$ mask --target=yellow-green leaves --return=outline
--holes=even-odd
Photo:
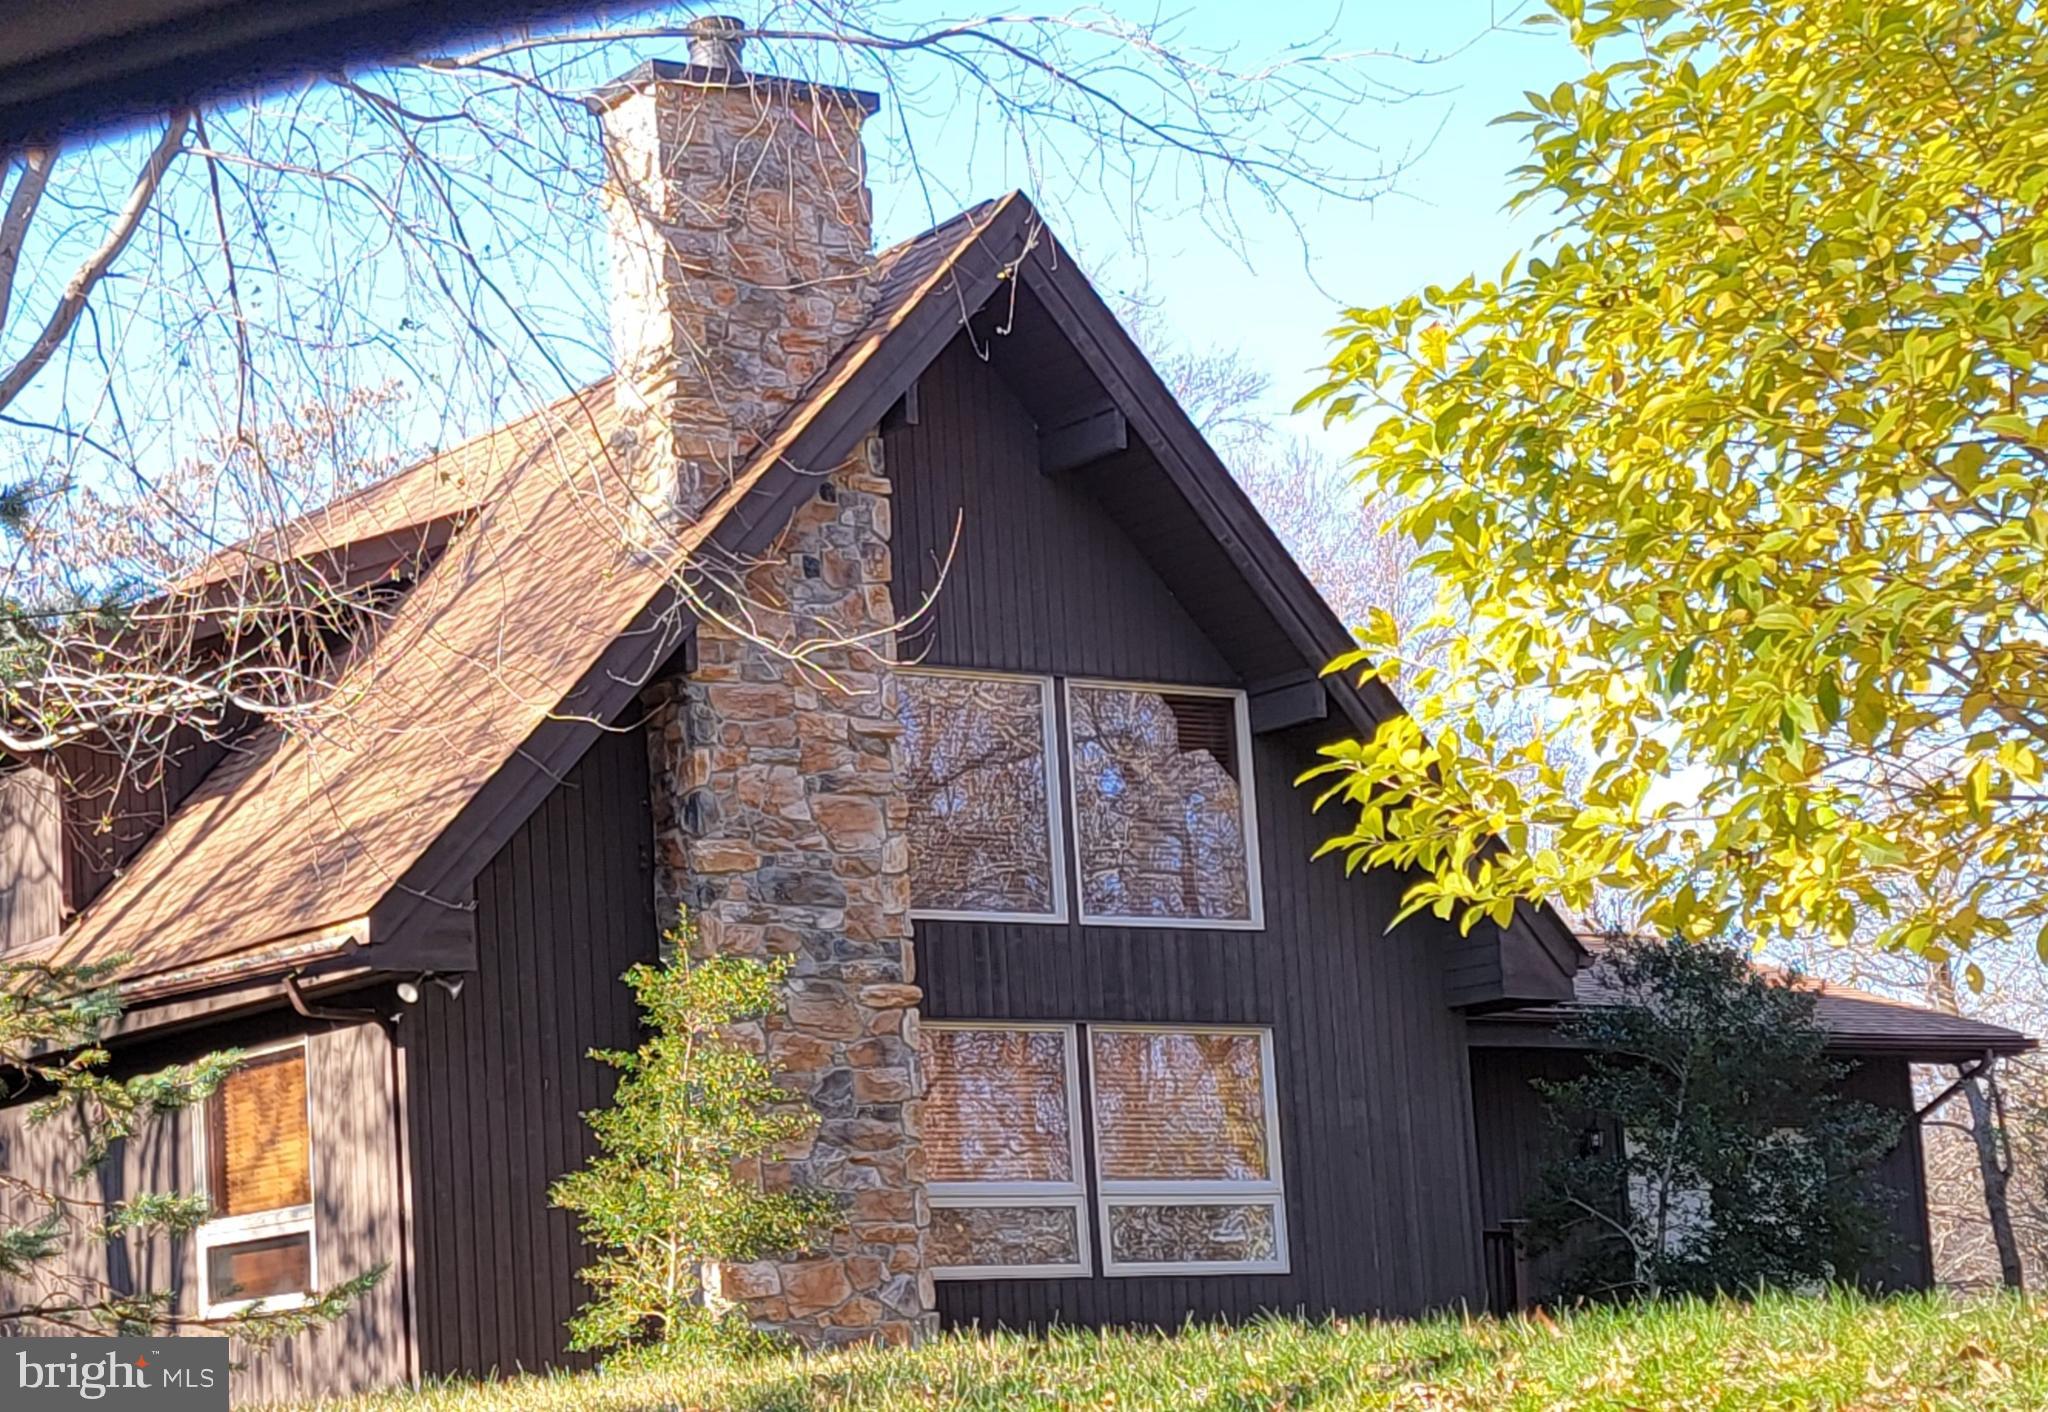
[[[1550,238],[1491,283],[1468,279],[1344,317],[1326,381],[1305,403],[1372,424],[1361,475],[1374,492],[1398,495],[1445,601],[1430,630],[1457,634],[1425,672],[1387,619],[1368,624],[1352,669],[1401,676],[1415,716],[1330,755],[1315,777],[1357,820],[1333,845],[1354,864],[1413,868],[1412,909],[1479,921],[1523,896],[1582,903],[1604,886],[1634,893],[1657,924],[1699,935],[1738,919],[1758,932],[1822,932],[1947,956],[1984,941],[2048,936],[2048,891],[2038,885],[2048,833],[2048,334],[2048,26],[2034,7],[1983,0],[1759,6],[1743,0],[1615,0],[1554,8],[1589,55],[1588,76],[1527,100],[1520,202],[1567,213]],[[1475,704],[1540,692],[1549,736],[1594,750],[1595,768],[1572,772],[1557,752],[1473,730]]]

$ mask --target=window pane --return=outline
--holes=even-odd
[[[901,769],[910,804],[909,831],[912,906],[920,910],[1052,915],[1056,910],[1047,767],[1044,683],[906,672],[900,677]]]
[[[1268,1262],[1279,1258],[1275,1204],[1217,1204],[1112,1205],[1107,1212],[1109,1259],[1118,1264],[1206,1262]]]
[[[1074,1265],[1081,1261],[1077,1212],[1073,1207],[1023,1206],[955,1207],[934,1206],[928,1240],[928,1261],[937,1268]]]
[[[1270,1178],[1261,1039],[1257,1034],[1096,1030],[1091,1033],[1097,1153],[1101,1178],[1112,1181],[1263,1180]]]
[[[210,1248],[207,1264],[207,1292],[213,1302],[277,1298],[281,1296],[309,1293],[313,1290],[311,1263],[311,1235],[300,1232]]]
[[[1083,912],[1088,916],[1250,920],[1251,906],[1235,698],[1077,685],[1070,692],[1072,759]]]
[[[1067,1084],[1066,1032],[1038,1030],[926,1028],[928,1085],[922,1122],[929,1182],[1071,1181],[1076,1179],[1072,1157],[1072,1103]]]
[[[229,1076],[208,1103],[212,1184],[211,1193],[216,1216],[234,1216],[301,1206],[311,1203],[304,1050],[290,1050],[251,1059]]]

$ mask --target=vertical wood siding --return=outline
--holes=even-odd
[[[24,766],[0,772],[0,952],[56,934],[63,920],[63,834],[60,796],[54,776],[38,766]]]
[[[567,1351],[565,1323],[587,1295],[576,1274],[590,1259],[569,1215],[548,1205],[547,1188],[595,1150],[580,1114],[610,1101],[613,1072],[586,1057],[592,1047],[628,1048],[638,1041],[637,1015],[621,976],[631,965],[659,954],[652,899],[652,834],[645,732],[637,728],[605,733],[475,881],[479,966],[456,998],[433,985],[400,1023],[405,1052],[421,1372],[478,1376],[589,1363]]]
[[[1554,1135],[1534,1083],[1538,1079],[1566,1079],[1583,1072],[1583,1060],[1565,1049],[1481,1049],[1474,1050],[1471,1059],[1482,1215],[1489,1230],[1521,1216],[1553,1149]],[[1909,1064],[1897,1059],[1870,1058],[1845,1080],[1840,1091],[1851,1097],[1899,1110],[1907,1119],[1898,1144],[1876,1173],[1878,1184],[1897,1196],[1888,1209],[1890,1252],[1861,1275],[1864,1282],[1878,1289],[1925,1289],[1934,1283],[1926,1227],[1926,1199],[1919,1129],[1910,1119],[1914,1108]],[[1555,1261],[1538,1261],[1534,1294],[1540,1298],[1555,1267]]]
[[[1449,936],[1426,923],[1383,936],[1401,890],[1382,874],[1347,880],[1337,864],[1308,861],[1324,831],[1291,781],[1334,727],[1321,725],[1255,739],[1252,759],[1268,925],[1260,932],[917,921],[917,968],[929,1018],[1254,1023],[1273,1027],[1291,1262],[1288,1275],[940,1281],[939,1310],[951,1325],[1154,1324],[1273,1311],[1413,1313],[1482,1297],[1464,1022],[1445,1007],[1441,951]],[[958,342],[920,381],[919,423],[886,430],[901,608],[929,589],[960,514],[961,549],[940,595],[927,650],[932,664],[1171,682],[1240,684],[1243,670],[1205,634],[1090,489],[1092,470],[1054,479],[1039,473],[1034,426],[995,373]]]
[[[57,750],[52,767],[62,784],[64,828],[64,903],[67,914],[84,909],[157,832],[230,747],[226,730],[211,736],[183,727],[176,729],[160,758],[132,766],[114,753],[80,741]]]
[[[235,1407],[376,1388],[406,1379],[410,1371],[392,1050],[382,1026],[319,1027],[306,1033],[312,1140],[317,1279],[329,1286],[382,1266],[387,1271],[376,1287],[333,1324],[301,1333],[265,1351],[240,1351],[248,1365],[234,1373],[231,1389]],[[0,1169],[98,1200],[120,1200],[151,1192],[203,1190],[195,1139],[197,1112],[177,1113],[124,1144],[101,1172],[79,1184],[66,1180],[80,1149],[68,1121],[29,1127],[24,1105],[0,1109]],[[198,1310],[196,1254],[193,1241],[78,1243],[66,1253],[68,1271],[124,1289],[172,1289],[179,1311]],[[118,1072],[141,1072],[212,1049],[265,1043],[293,1034],[294,1017],[274,1016],[215,1028],[204,1036],[122,1054]]]
[[[1906,1118],[1900,1141],[1877,1171],[1877,1181],[1896,1195],[1887,1212],[1892,1248],[1888,1257],[1864,1272],[1865,1281],[1882,1290],[1927,1289],[1934,1285],[1922,1134],[1912,1116],[1917,1106],[1910,1065],[1897,1059],[1868,1059],[1844,1081],[1840,1091],[1848,1096],[1898,1111]]]

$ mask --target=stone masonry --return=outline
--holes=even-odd
[[[666,920],[687,905],[705,950],[794,960],[783,1009],[742,1034],[766,1053],[780,1082],[814,1106],[820,1125],[804,1148],[760,1164],[759,1179],[773,1188],[799,1182],[842,1197],[846,1221],[813,1253],[713,1272],[710,1293],[814,1347],[859,1341],[916,1342],[937,1326],[924,1252],[928,1217],[918,1119],[917,1002],[909,941],[906,806],[897,781],[888,486],[877,437],[821,481],[772,552],[709,585],[725,613],[700,614],[695,671],[662,690],[651,724],[659,899]],[[689,68],[642,70],[619,86],[605,116],[613,169],[614,327],[621,377],[616,391],[644,463],[666,478],[670,522],[688,524],[807,387],[869,310],[870,232],[858,130],[869,99],[737,71],[737,45],[706,19]],[[797,656],[800,641],[830,644]]]

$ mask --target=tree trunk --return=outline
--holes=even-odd
[[[1971,1079],[1962,1088],[1970,1111],[1972,1134],[1976,1148],[1989,1219],[1999,1259],[2002,1285],[2016,1291],[2024,1288],[2023,1268],[2011,1217],[2008,1196],[2009,1168],[2004,1158],[2002,1125],[1997,1121],[1996,1077],[1987,1080]]]
[[[2010,1172],[1999,1115],[1995,1076],[1987,1065],[1986,1078],[1971,1078],[1961,1087],[1970,1113],[1970,1129],[1977,1156],[1987,1215],[1999,1259],[2001,1282],[2006,1289],[2021,1290],[2024,1286],[2024,1271],[2013,1226],[2008,1195]],[[1935,1006],[1948,1014],[1962,1014],[1952,971],[1946,962],[1932,969],[1930,987]]]

